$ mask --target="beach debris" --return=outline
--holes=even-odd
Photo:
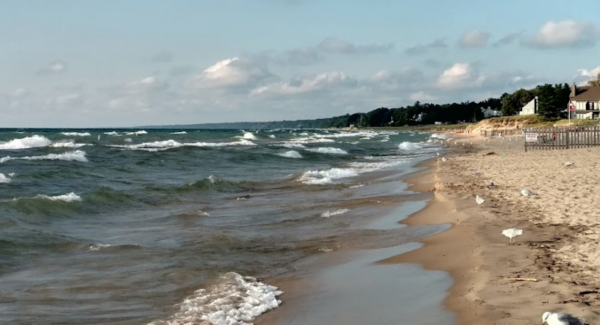
[[[523,278],[517,277],[519,278],[512,277],[511,278],[507,278],[508,281],[513,282],[517,282],[521,281],[528,282],[538,282],[538,279],[534,278]]]
[[[526,189],[521,189],[521,194],[526,197],[531,197],[529,196],[537,195],[535,193],[530,190]]]
[[[485,181],[485,183],[486,187],[490,189],[495,186],[495,184],[492,180],[489,180]]]
[[[483,173],[481,172],[475,172],[474,171],[473,176],[479,177],[483,176]]]
[[[483,156],[496,155],[496,153],[492,151],[490,152],[488,152],[482,155],[485,155]]]
[[[542,317],[543,321],[543,324],[554,325],[584,325],[584,323],[576,317],[570,314],[564,313],[559,313],[545,312]]]
[[[476,203],[480,205],[484,203],[486,201],[483,198],[478,195],[477,194],[475,199]]]
[[[522,229],[510,228],[502,231],[502,235],[503,235],[509,238],[509,243],[512,244],[514,243],[514,238],[523,234],[523,230]]]
[[[442,162],[446,162],[448,160],[444,157],[441,158]]]
[[[575,163],[570,161],[568,161],[564,163],[564,165],[565,167],[569,167],[574,166]]]

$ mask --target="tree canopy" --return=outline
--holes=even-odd
[[[600,86],[600,71],[597,75],[595,80],[593,79],[589,81],[588,80],[588,85],[591,86],[596,86],[596,87]]]

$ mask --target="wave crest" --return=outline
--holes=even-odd
[[[0,163],[4,163],[8,161],[15,160],[58,160],[71,161],[88,162],[85,151],[77,150],[75,151],[67,152],[60,154],[51,154],[39,156],[12,157],[8,156],[6,157],[0,158]]]
[[[317,153],[332,154],[342,155],[346,155],[349,153],[348,152],[342,149],[333,147],[321,147],[317,148],[309,148],[304,150]]]
[[[206,289],[199,289],[185,299],[180,305],[180,310],[166,320],[157,320],[148,325],[202,324],[208,324],[223,325],[227,324],[250,325],[253,319],[262,314],[279,306],[282,302],[276,298],[283,293],[276,287],[265,284],[252,277],[244,277],[232,271],[221,276],[218,283]]]
[[[0,143],[0,150],[13,150],[33,148],[40,147],[45,147],[51,144],[51,141],[45,137],[37,135],[32,136],[19,139],[15,139],[5,142]]]

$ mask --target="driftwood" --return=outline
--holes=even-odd
[[[532,282],[536,282],[539,280],[535,278],[507,278],[508,281],[514,282],[521,281]]]

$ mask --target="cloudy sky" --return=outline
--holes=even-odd
[[[580,0],[575,4],[569,1],[529,0],[482,1],[478,0],[365,1],[341,0],[85,0],[2,0],[0,14],[0,127],[96,127],[317,118],[371,110],[380,107],[396,107],[420,101],[440,103],[469,100],[478,100],[546,82],[583,83],[600,70],[600,1]]]

